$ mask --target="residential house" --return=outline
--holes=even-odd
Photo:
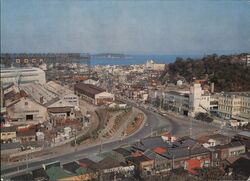
[[[17,140],[21,142],[22,143],[34,141],[36,141],[36,129],[27,129],[29,130],[21,131],[17,131]]]
[[[136,175],[142,178],[150,175],[153,174],[154,170],[154,160],[151,159],[142,154],[138,156],[132,156],[129,158],[128,159],[128,163],[130,163],[134,165],[135,167],[135,173],[139,173],[139,175]]]
[[[45,170],[43,169],[45,168],[39,168],[32,171],[33,176],[33,180],[36,181],[49,181],[49,178]]]
[[[16,140],[16,127],[12,126],[8,127],[1,127],[1,143],[4,142],[4,143],[7,142],[15,142]]]
[[[116,148],[118,149],[114,149],[113,152],[112,150],[113,156],[114,159],[120,161],[118,162],[122,162],[125,163],[127,158],[131,155],[131,152],[129,151],[124,148]]]

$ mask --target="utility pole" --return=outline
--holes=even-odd
[[[26,169],[28,169],[28,155],[26,153]],[[19,167],[18,166],[18,168],[19,168]]]
[[[192,125],[193,119],[191,119],[189,131],[189,135],[191,139],[192,136]]]
[[[100,154],[102,151],[102,145],[103,147],[102,142],[102,138],[100,138],[101,142],[100,147]]]

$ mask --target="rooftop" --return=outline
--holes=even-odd
[[[244,136],[250,138],[250,131],[242,131],[237,134],[237,135]]]
[[[116,148],[118,149],[114,149],[113,151],[121,154],[125,157],[132,155],[131,154],[131,152],[123,148]]]
[[[1,133],[4,132],[16,132],[16,127],[12,126],[8,127],[1,127]]]
[[[63,169],[72,173],[76,173],[77,169],[81,168],[80,167],[80,165],[75,162],[69,162],[71,163],[67,163],[63,165]]]
[[[46,170],[47,175],[48,175],[50,180],[52,181],[56,181],[58,179],[67,177],[72,176],[73,176],[73,175],[66,172],[60,167],[57,167],[54,166],[50,167],[50,168]]]
[[[48,178],[48,176],[44,169],[42,168],[40,168],[32,171],[33,175],[33,177],[34,179],[39,178]]]
[[[90,97],[94,98],[96,94],[98,94],[102,92],[105,92],[105,90],[99,87],[89,84],[78,83],[80,84],[76,84],[74,88],[81,93],[82,93]]]

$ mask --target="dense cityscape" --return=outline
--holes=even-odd
[[[107,3],[99,1],[72,1],[72,3],[54,0],[50,2],[34,1],[20,3],[1,0],[4,22],[1,26],[1,35],[4,39],[1,43],[1,90],[1,180],[22,181],[139,181],[143,180],[148,181],[250,180],[250,43],[241,45],[227,41],[236,47],[229,48],[224,44],[224,50],[217,47],[207,39],[205,46],[200,39],[189,42],[197,49],[191,50],[181,47],[183,40],[177,43],[184,30],[176,32],[174,24],[170,23],[172,31],[166,30],[160,19],[171,9],[166,4],[183,11],[179,2],[164,1],[118,2]],[[32,27],[37,22],[50,24],[49,18],[39,11],[33,18],[32,12],[15,12],[21,16],[13,21],[10,7],[21,8],[28,6],[35,8],[49,7],[44,11],[51,15],[51,22],[66,25],[52,37],[58,37],[56,46],[51,38],[40,39],[31,27],[24,31],[25,36],[30,33],[29,42],[19,42],[22,31],[13,33],[18,37],[12,44],[13,31],[6,31],[17,20],[17,27],[21,28],[20,22],[32,22]],[[151,23],[159,23],[159,30],[156,26],[156,34],[142,28],[148,27],[147,21],[140,14],[133,19],[129,19],[130,15],[127,11],[137,14],[127,7],[136,7],[138,12],[146,13]],[[89,37],[89,32],[94,33],[91,42],[83,40],[86,51],[79,51],[78,40],[82,37]],[[74,27],[82,17],[88,26],[89,31],[80,31]],[[134,35],[152,40],[152,44],[140,39],[143,44],[129,41]],[[169,36],[169,42],[173,41],[171,47],[167,47],[162,31],[167,34],[173,32],[175,37]],[[210,20],[203,17],[210,29],[201,29],[205,32],[213,31],[215,37],[222,34],[211,29]],[[106,8],[103,14],[104,22],[99,22],[100,15],[96,3]],[[83,2],[87,4],[86,11],[93,13],[94,17],[82,15]],[[215,10],[220,5],[213,2],[201,2],[196,6],[212,5]],[[161,47],[172,52],[185,50],[186,54],[162,53]],[[148,16],[148,7],[164,10]],[[100,26],[107,37],[113,37],[103,42],[99,32]],[[76,18],[61,20],[54,11],[62,15],[68,15]],[[65,31],[63,37],[70,41],[61,43],[60,31]],[[246,2],[238,2],[242,7],[241,12],[245,12]],[[196,10],[187,16],[181,14],[180,17],[194,17]],[[120,32],[120,27],[125,25],[131,28]],[[35,31],[42,33],[51,31],[42,28]],[[141,25],[141,34],[133,31]],[[224,13],[216,12],[220,16],[227,19]],[[198,24],[204,20],[200,19],[191,23]],[[221,1],[228,9],[233,8]],[[189,8],[194,2],[183,6]],[[142,25],[134,24],[135,21],[142,22]],[[200,32],[192,29],[198,37]],[[51,43],[43,46],[44,40]],[[238,18],[235,23],[245,21]],[[73,38],[79,31],[81,36]],[[248,15],[239,13],[240,18]],[[109,12],[117,16],[111,18]],[[157,41],[163,44],[154,46]],[[114,5],[118,10],[111,10]],[[220,26],[225,30],[224,24],[226,21]],[[110,31],[115,34],[108,36]],[[52,12],[50,7],[56,7]],[[206,15],[212,15],[209,10]],[[67,5],[73,9],[66,9]],[[67,43],[68,49],[64,49]],[[203,12],[199,12],[203,16]]]

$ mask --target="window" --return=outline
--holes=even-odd
[[[33,120],[33,115],[26,115],[26,120]]]
[[[28,102],[25,102],[26,107],[28,104]]]

